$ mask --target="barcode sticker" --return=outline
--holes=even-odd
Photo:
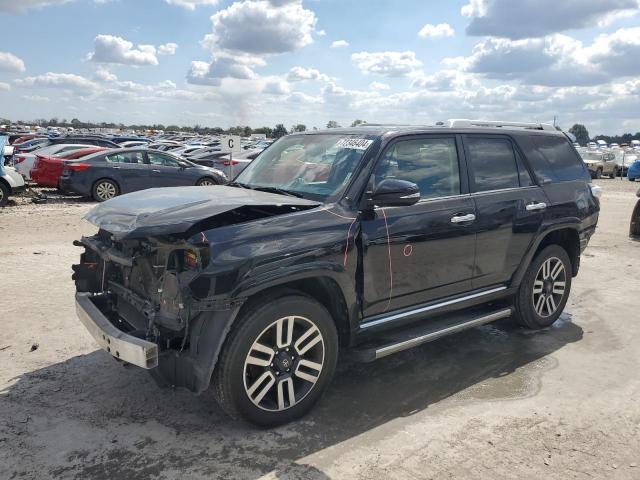
[[[336,143],[335,147],[339,148],[343,148],[359,150],[367,150],[373,142],[373,140],[358,138],[343,138]]]

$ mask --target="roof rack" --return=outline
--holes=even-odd
[[[448,122],[450,128],[496,127],[497,128],[518,128],[535,130],[558,131],[553,125],[545,123],[532,123],[520,122],[498,121],[475,120],[463,119],[451,119]]]

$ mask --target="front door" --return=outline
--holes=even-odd
[[[474,135],[470,134],[463,137],[468,168],[470,189],[476,205],[477,217],[474,227],[476,234],[476,257],[473,284],[474,289],[507,283],[520,264],[541,225],[549,201],[541,187],[535,185],[518,151],[509,137],[498,135]]]
[[[377,207],[366,215],[362,221],[363,263],[363,317],[369,317],[454,295],[470,290],[475,251],[475,235],[474,230],[475,206],[467,191],[466,179],[460,175],[461,169],[458,153],[458,144],[454,135],[413,137],[399,140],[388,146],[376,167],[372,181],[375,185],[385,178],[398,178],[416,183],[420,187],[421,200],[410,207]]]
[[[195,181],[188,175],[187,175],[177,159],[169,155],[148,151],[147,156],[152,170],[154,187],[164,187],[179,186],[194,185]]]

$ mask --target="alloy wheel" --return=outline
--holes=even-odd
[[[115,197],[117,192],[116,191],[116,186],[109,182],[103,182],[98,184],[96,188],[96,195],[102,200],[107,200]]]
[[[311,391],[321,375],[324,363],[325,351],[324,339],[318,327],[309,319],[301,316],[287,316],[277,320],[263,330],[251,346],[244,363],[244,384],[245,392],[253,404],[264,410],[273,411],[281,411],[289,409],[305,398]]]
[[[215,185],[216,184],[212,181],[208,179],[203,179],[197,184],[200,186],[206,187]]]
[[[539,316],[545,318],[551,316],[556,312],[564,297],[566,290],[566,270],[562,261],[556,257],[552,257],[545,260],[538,271],[533,286],[533,294],[532,296],[534,309]]]

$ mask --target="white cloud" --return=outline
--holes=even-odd
[[[8,91],[12,88],[11,87],[8,83],[0,82],[0,91]]]
[[[289,71],[287,75],[287,80],[292,82],[310,80],[316,80],[326,82],[330,82],[330,77],[327,75],[320,72],[319,70],[311,68],[308,69],[300,66],[296,66]]]
[[[87,78],[74,74],[49,72],[42,75],[26,77],[27,78],[15,80],[15,84],[22,87],[47,88],[57,88],[66,90],[79,95],[87,95],[96,92],[99,88],[97,84]]]
[[[270,80],[266,82],[263,88],[262,93],[272,95],[286,95],[290,93],[290,88],[289,84],[285,81],[278,79],[273,79],[275,80]]]
[[[165,0],[167,4],[179,6],[193,11],[196,7],[201,6],[213,6],[217,4],[219,0]]]
[[[98,35],[94,40],[94,51],[88,55],[88,60],[98,63],[107,63],[138,66],[155,66],[159,64],[156,54],[156,48],[152,45],[138,45],[137,49],[133,47],[133,43],[120,37],[109,35]]]
[[[117,76],[105,68],[103,67],[99,67],[96,71],[94,75],[95,78],[100,81],[107,82],[113,82],[118,80]]]
[[[387,84],[375,81],[371,83],[370,82],[369,88],[372,90],[376,90],[383,91],[390,90],[391,87]]]
[[[467,27],[466,31],[468,35],[505,37],[512,39],[535,38],[572,29],[580,29],[608,23],[617,16],[637,13],[640,7],[637,0],[523,0],[471,0],[461,10],[462,15],[470,17],[471,21]]]
[[[23,60],[12,54],[7,52],[0,52],[0,72],[25,72],[25,64]]]
[[[71,2],[76,0],[0,0],[0,12],[3,12],[15,14],[22,14],[31,9],[36,9],[56,5],[60,5]]]
[[[177,50],[178,46],[176,43],[170,42],[169,43],[163,44],[158,46],[158,54],[163,55],[175,55],[175,54]]]
[[[383,52],[366,52],[354,53],[351,57],[352,61],[360,70],[364,74],[376,74],[391,77],[399,77],[409,75],[422,65],[422,62],[416,58],[415,52],[411,51],[398,52],[396,51],[387,51]]]
[[[204,44],[210,46],[213,51],[223,50],[233,52],[256,55],[285,53],[299,49],[313,42],[312,34],[314,31],[317,19],[313,11],[305,9],[299,1],[261,1],[246,0],[233,3],[225,9],[219,11],[212,16],[213,32],[205,37]]]
[[[331,45],[330,44],[330,48],[341,48],[349,46],[349,42],[348,42],[344,40],[336,40],[338,41],[333,41]]]
[[[50,101],[50,99],[51,98],[38,95],[24,95],[20,98],[26,101],[33,102],[41,103]]]
[[[443,65],[497,80],[518,80],[525,84],[555,86],[583,86],[603,84],[620,77],[640,75],[640,63],[628,60],[640,56],[640,27],[621,29],[609,35],[603,34],[596,38],[591,45],[585,46],[580,40],[561,34],[556,34],[543,38],[512,40],[497,38],[489,38],[477,44],[469,57],[448,58],[443,61]]]
[[[418,35],[422,38],[438,38],[453,37],[455,33],[454,29],[447,23],[441,23],[436,25],[431,24],[427,24],[419,31]]]
[[[246,80],[256,79],[259,76],[254,72],[253,67],[258,66],[263,66],[264,62],[259,59],[249,57],[243,58],[235,58],[223,56],[214,59],[210,62],[193,61],[187,76],[187,81],[192,84],[201,85],[219,86],[222,79],[227,78]]]
[[[316,31],[316,35],[321,36],[326,36],[326,31],[323,29]]]

